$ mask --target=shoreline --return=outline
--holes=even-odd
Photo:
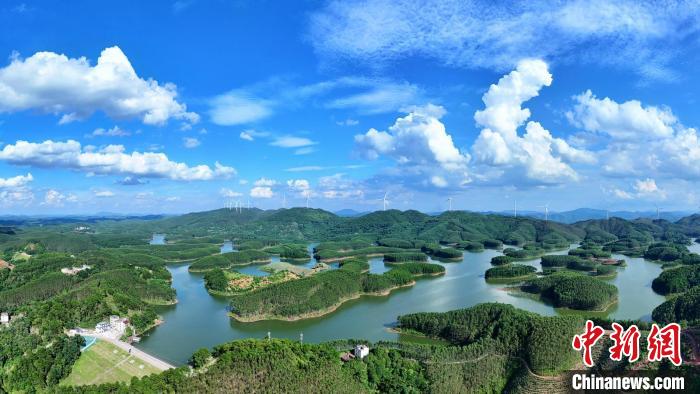
[[[284,321],[296,321],[313,318],[322,317],[335,311],[346,302],[366,296],[376,296],[374,297],[388,296],[393,291],[402,288],[411,287],[415,285],[416,281],[414,280],[406,284],[393,287],[380,292],[362,293],[358,293],[352,296],[342,298],[336,303],[328,307],[318,311],[308,312],[298,315],[292,316],[258,315],[247,317],[243,317],[230,312],[228,314],[231,318],[239,322],[248,323],[271,320]]]

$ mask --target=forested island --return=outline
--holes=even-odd
[[[351,341],[316,345],[285,341],[237,341],[217,347],[194,364],[129,382],[90,387],[57,386],[70,374],[84,344],[80,336],[67,337],[67,329],[92,326],[112,315],[127,316],[134,335],[146,335],[158,322],[158,307],[178,302],[167,265],[186,262],[191,272],[201,272],[208,291],[229,296],[231,317],[242,322],[269,319],[291,320],[328,314],[347,300],[367,295],[386,295],[394,289],[412,285],[418,277],[440,275],[466,253],[493,253],[492,267],[484,272],[485,279],[510,279],[516,287],[558,306],[590,312],[605,309],[616,300],[618,289],[604,279],[624,274],[624,261],[612,259],[613,254],[646,258],[663,268],[652,289],[671,298],[650,312],[655,322],[679,322],[686,327],[699,324],[700,257],[686,247],[700,234],[700,217],[694,216],[671,222],[664,220],[590,220],[569,225],[535,219],[452,211],[433,216],[414,211],[389,210],[346,219],[319,209],[298,208],[267,211],[246,208],[239,213],[219,210],[176,216],[94,221],[56,220],[0,223],[0,312],[7,313],[9,322],[0,329],[0,388],[5,391],[58,391],[123,392],[160,390],[197,391],[230,391],[244,384],[264,390],[294,391],[313,381],[320,388],[338,384],[352,393],[406,387],[421,391],[455,388],[487,391],[526,387],[540,376],[557,373],[571,366],[570,333],[580,331],[581,317],[544,317],[501,304],[488,304],[441,314],[414,314],[398,317],[398,330],[441,339],[450,344],[374,343],[367,361],[340,363],[338,355],[355,344]],[[238,267],[271,261],[272,255],[291,262],[305,261],[313,255],[318,261],[337,262],[338,267],[295,276],[282,269],[261,280],[235,272]],[[381,258],[388,269],[382,274],[369,273],[369,258]],[[152,233],[167,233],[166,245],[148,245]],[[222,241],[233,240],[238,251],[220,254]],[[556,341],[550,350],[541,345],[545,335]],[[565,255],[547,254],[579,243]],[[266,379],[259,380],[253,370],[267,370]],[[311,242],[319,243],[310,251],[306,249]]]

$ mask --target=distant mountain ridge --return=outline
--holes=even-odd
[[[579,208],[574,210],[557,212],[550,211],[548,215],[548,220],[570,224],[585,220],[613,218],[614,217],[630,220],[641,219],[645,218],[652,219],[656,219],[657,215],[656,211],[607,211],[602,209],[584,208]],[[677,211],[659,211],[659,218],[674,222],[692,214],[691,212]],[[545,213],[541,211],[518,211],[518,216],[526,216],[544,220]],[[513,216],[514,212],[512,211],[502,211],[494,212],[488,211],[483,213],[490,213]]]

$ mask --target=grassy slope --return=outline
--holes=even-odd
[[[108,383],[115,382],[129,382],[133,376],[140,377],[160,372],[160,371],[146,362],[134,356],[131,356],[126,352],[112,344],[105,341],[98,340],[96,343],[83,352],[78,360],[74,365],[71,374],[61,382],[61,385],[73,386]]]

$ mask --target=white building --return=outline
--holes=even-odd
[[[98,322],[95,327],[95,331],[98,333],[103,333],[110,330],[111,326],[108,322]]]
[[[125,319],[118,317],[120,316],[113,315],[109,318],[111,329],[114,331],[118,331],[116,332],[122,333],[126,330],[126,326]]]
[[[10,317],[8,313],[6,312],[2,312],[0,315],[0,323],[3,324],[9,324],[10,320]]]
[[[354,354],[355,358],[362,359],[367,356],[369,355],[369,347],[365,345],[356,345],[354,349]]]

